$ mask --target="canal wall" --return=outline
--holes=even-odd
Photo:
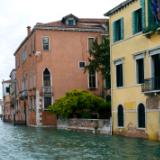
[[[79,131],[95,133],[102,134],[112,135],[112,126],[111,119],[58,119],[57,122],[57,128],[60,129],[70,130]]]

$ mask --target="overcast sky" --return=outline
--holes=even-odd
[[[0,8],[0,81],[9,79],[9,75],[11,71],[15,66],[15,62],[13,54],[22,40],[24,39],[27,33],[25,28],[29,25],[33,27],[37,22],[47,22],[59,20],[64,16],[71,13],[80,18],[104,18],[103,14],[114,7],[125,0],[0,0],[1,7]],[[1,84],[0,86],[0,98],[2,97]]]

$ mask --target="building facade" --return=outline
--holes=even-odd
[[[14,107],[11,102],[10,90],[11,80],[7,80],[2,82],[3,97],[2,112],[2,117],[4,122],[13,122],[14,116]]]
[[[110,17],[110,23],[109,21],[110,30],[111,62],[111,78],[112,90],[111,88],[112,96],[112,105],[113,133],[127,136],[136,137],[141,137],[156,140],[160,138],[160,95],[159,97],[160,89],[160,34],[159,30],[160,22],[160,0],[127,0],[122,3],[105,14],[105,15]]]
[[[67,92],[76,89],[90,90],[97,95],[101,94],[101,88],[102,84],[101,77],[99,73],[84,73],[84,67],[88,60],[89,54],[89,49],[96,37],[100,42],[102,36],[106,34],[107,26],[107,20],[103,19],[81,19],[71,14],[64,17],[59,21],[48,23],[37,23],[31,31],[31,27],[27,27],[28,35],[20,45],[14,54],[16,62],[16,70],[17,92],[17,100],[18,108],[20,108],[22,113],[25,112],[26,122],[29,125],[37,125],[35,126],[47,125],[56,126],[56,117],[52,114],[47,111],[47,107],[52,104],[61,97]]]

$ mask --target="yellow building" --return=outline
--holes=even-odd
[[[112,105],[113,129],[113,134],[118,134],[133,137],[140,137],[147,138],[152,140],[156,140],[160,139],[160,27],[160,0],[127,0],[122,3],[104,15],[109,16],[110,20],[110,29],[111,63]]]

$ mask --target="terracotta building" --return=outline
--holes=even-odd
[[[16,62],[16,76],[18,96],[17,99],[18,108],[20,108],[19,112],[25,113],[27,125],[34,125],[38,126],[45,125],[49,125],[53,126],[56,125],[56,117],[53,115],[47,112],[47,107],[61,97],[67,92],[74,89],[79,89],[90,90],[96,94],[100,95],[102,91],[101,90],[102,83],[100,73],[84,73],[84,67],[87,63],[89,54],[89,50],[95,38],[96,38],[100,41],[102,37],[106,34],[107,30],[107,20],[103,19],[81,19],[71,14],[64,17],[59,21],[47,23],[37,23],[31,30],[31,27],[27,27],[28,35],[22,42],[14,54]]]

